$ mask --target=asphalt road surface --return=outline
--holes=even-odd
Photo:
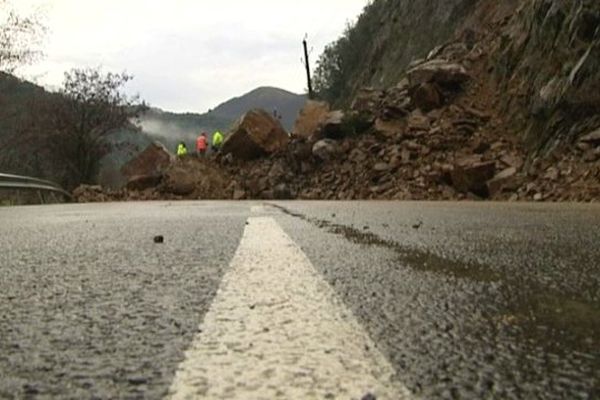
[[[491,203],[300,202],[254,203],[234,202],[90,204],[0,208],[0,398],[65,399],[277,399],[600,399],[600,206],[592,205],[495,204]],[[164,236],[164,243],[154,243],[157,235]]]

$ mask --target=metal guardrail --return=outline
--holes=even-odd
[[[37,191],[41,194],[43,192],[49,192],[61,194],[70,201],[73,200],[72,195],[57,184],[53,182],[36,178],[16,175],[0,173],[0,189],[24,190]],[[44,201],[44,196],[40,195],[43,203]]]

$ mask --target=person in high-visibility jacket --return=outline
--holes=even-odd
[[[207,135],[204,131],[197,139],[196,144],[196,148],[198,156],[199,157],[204,157],[206,153],[206,151],[208,147],[208,140]]]
[[[177,148],[177,156],[180,157],[187,155],[187,148],[184,142],[180,142]]]
[[[224,140],[223,136],[220,131],[217,130],[213,135],[212,141],[212,145],[213,151],[218,152],[222,146]]]

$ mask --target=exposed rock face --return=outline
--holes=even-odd
[[[545,154],[589,131],[600,126],[600,2],[593,0],[529,0],[512,3],[516,6],[494,19],[482,9],[480,13],[483,24],[491,22],[499,27],[483,39],[492,44],[489,49],[490,65],[498,80],[500,93],[504,93],[501,106],[514,119],[521,122],[519,129],[529,147],[534,150],[541,150],[540,154]]]
[[[401,80],[405,71],[414,60],[424,59],[432,49],[452,37],[453,32],[469,18],[478,3],[485,0],[425,0],[421,1],[407,0],[377,0],[368,9],[369,16],[365,19],[365,23],[377,21],[374,25],[365,28],[372,31],[367,41],[359,41],[354,46],[356,53],[360,55],[360,62],[353,75],[355,79],[348,81],[343,91],[347,95],[347,99],[341,99],[344,105],[350,105],[362,87],[372,87],[378,89],[391,88]]]
[[[275,120],[269,113],[263,110],[252,110],[245,114],[236,124],[233,128],[229,136],[224,143],[222,149],[222,154],[232,154],[234,158],[244,160],[252,160],[275,152],[283,149],[289,143],[289,136],[282,126],[279,121]]]
[[[580,142],[590,146],[600,146],[600,128],[580,138],[579,141]]]

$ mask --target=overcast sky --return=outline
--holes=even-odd
[[[12,0],[21,8],[39,8],[49,29],[44,45],[45,59],[19,72],[41,84],[56,87],[62,82],[64,71],[74,67],[101,66],[106,70],[119,71],[125,70],[136,77],[128,86],[128,91],[135,92],[152,105],[173,111],[203,112],[234,96],[241,95],[259,86],[274,86],[300,93],[306,89],[305,75],[301,62],[303,37],[307,32],[313,66],[325,45],[338,38],[348,22],[356,19],[368,0],[154,0]]]

